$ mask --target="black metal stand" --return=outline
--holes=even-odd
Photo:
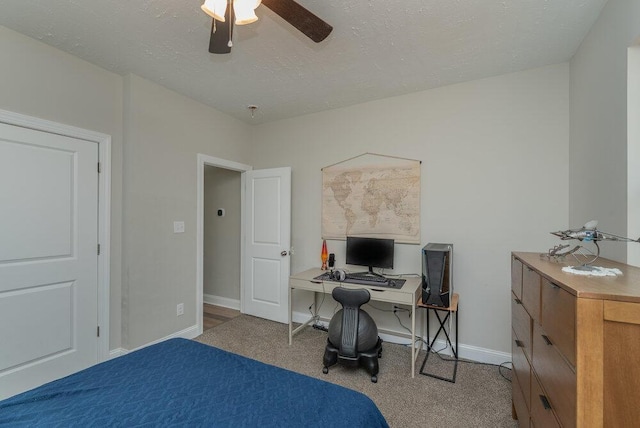
[[[457,293],[454,293],[449,307],[445,308],[431,305],[424,305],[421,300],[416,306],[427,309],[426,319],[427,335],[427,346],[426,355],[421,366],[419,373],[423,375],[454,383],[456,378],[458,361],[458,307],[459,297]],[[453,370],[453,374],[451,378],[443,377],[435,374],[429,373],[424,370],[434,345],[441,332],[445,334],[446,342],[451,348],[454,356],[453,362],[454,366]],[[430,341],[430,327],[429,318],[430,310],[434,312],[439,323],[439,327],[434,337]],[[452,343],[448,332],[446,328],[446,324],[452,314],[454,315],[455,333],[455,347]],[[446,312],[445,318],[442,318],[440,312]]]

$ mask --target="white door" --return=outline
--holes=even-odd
[[[97,363],[98,349],[97,329],[98,221],[98,144],[81,140],[0,123],[0,399],[10,396]]]
[[[289,253],[290,247],[291,167],[273,169],[246,171],[245,233],[244,289],[242,303],[244,313],[288,324],[288,280],[290,272],[290,260]]]

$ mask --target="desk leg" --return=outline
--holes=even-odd
[[[416,358],[415,331],[415,324],[416,308],[415,303],[412,308],[412,315],[411,319],[412,323],[411,328],[411,373],[413,379],[415,376],[415,362]]]
[[[299,326],[293,329],[292,310],[292,298],[293,288],[289,287],[289,297],[288,295],[289,300],[289,345],[292,345],[292,339],[294,335],[305,328],[313,322],[317,321],[317,315],[313,315],[305,322]],[[314,292],[314,313],[317,313],[317,294],[318,293]]]
[[[455,334],[456,338],[455,355],[456,361],[458,358],[458,320],[459,308],[459,304],[455,313]]]
[[[313,316],[315,322],[319,321],[318,306],[318,294],[317,292],[313,292],[313,303],[314,307]]]

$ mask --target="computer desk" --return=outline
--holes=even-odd
[[[314,268],[290,276],[288,297],[289,311],[289,345],[291,345],[293,336],[313,322],[316,318],[318,308],[317,303],[317,293],[331,294],[334,288],[342,286],[348,288],[364,288],[370,291],[371,301],[376,301],[407,305],[411,306],[411,376],[415,378],[415,363],[420,347],[420,341],[417,346],[415,341],[416,333],[416,305],[421,297],[420,277],[405,277],[406,282],[401,289],[395,289],[357,284],[315,280],[313,279],[325,272],[318,268]],[[314,316],[293,330],[292,311],[292,294],[294,289],[310,291],[314,292]]]

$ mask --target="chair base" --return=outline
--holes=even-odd
[[[330,366],[334,365],[339,361],[348,365],[359,365],[365,368],[371,376],[371,381],[375,383],[377,382],[377,375],[379,371],[379,366],[378,359],[381,358],[382,350],[382,339],[378,338],[376,345],[372,348],[366,351],[358,352],[356,357],[340,355],[339,348],[335,347],[328,339],[323,359],[323,373],[327,374]]]

